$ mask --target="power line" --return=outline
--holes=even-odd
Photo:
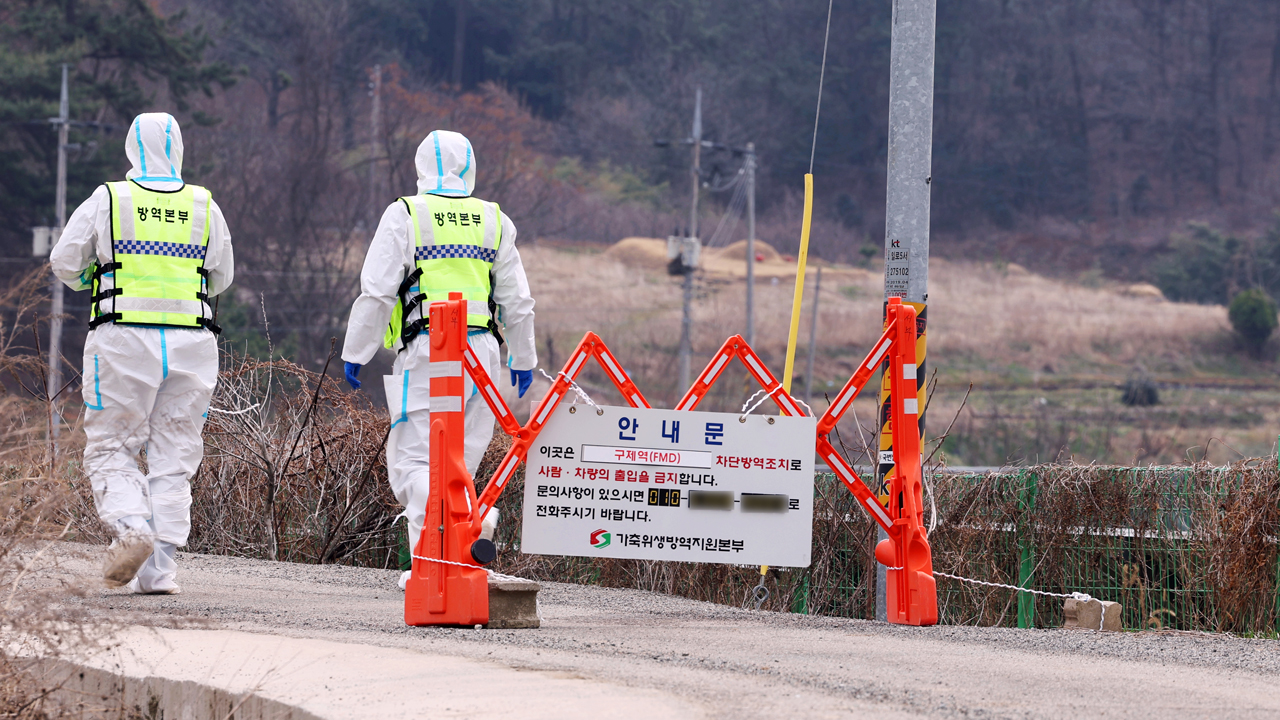
[[[816,144],[821,105],[822,93],[825,76],[825,67],[826,63],[832,12],[833,0],[829,0],[829,5],[824,38],[824,42],[817,101],[817,105],[815,113],[815,124],[811,152],[809,174],[812,175],[815,155],[816,155]]]

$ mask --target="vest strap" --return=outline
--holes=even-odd
[[[97,265],[92,274],[93,279],[99,279],[107,273],[110,272],[121,269],[123,265],[119,262],[108,262],[108,263]]]
[[[409,300],[403,302],[403,313],[406,316],[414,310],[421,306],[422,302],[427,299],[426,293],[420,293]]]
[[[91,303],[97,303],[112,297],[123,295],[123,288],[112,288],[96,294],[92,295],[90,299]]]
[[[107,313],[91,319],[88,324],[89,329],[93,329],[99,326],[110,322],[114,322],[122,317],[120,313]]]
[[[422,269],[416,266],[404,279],[398,289],[398,294],[402,297],[406,296],[412,287],[422,275]]]
[[[420,334],[429,330],[429,318],[419,318],[419,319],[406,324],[401,334],[401,350],[406,349],[410,341],[417,337]]]

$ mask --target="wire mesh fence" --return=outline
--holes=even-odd
[[[1082,592],[1124,605],[1123,626],[1129,628],[1223,631],[1250,634],[1275,634],[1280,628],[1280,560],[1277,556],[1277,530],[1280,525],[1280,484],[1275,457],[1218,466],[1156,467],[1040,466],[1007,473],[980,475],[943,475],[936,478],[940,521],[932,538],[935,568],[968,577],[1056,593]],[[945,581],[939,585],[942,622],[1052,627],[1062,625],[1062,601],[1021,592]]]

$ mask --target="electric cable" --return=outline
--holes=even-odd
[[[705,247],[718,247],[725,244],[725,239],[733,234],[739,223],[746,204],[746,184],[739,184],[717,226],[710,239],[705,243]],[[732,224],[727,225],[731,220]]]
[[[829,0],[828,12],[824,37],[824,42],[816,109],[815,114],[815,124],[811,149],[811,154],[809,170],[809,174],[812,175],[814,163],[814,159],[816,155],[816,144],[821,105],[822,93],[825,76],[825,69],[829,39],[833,4],[833,0]]]

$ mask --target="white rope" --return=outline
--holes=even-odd
[[[765,390],[761,389],[751,396],[743,405],[741,418],[744,419],[754,411],[768,396]],[[757,401],[755,399],[763,394],[766,396]]]
[[[960,581],[974,584],[1020,591],[1038,595],[1076,599],[1082,602],[1087,602],[1093,599],[1089,594],[1076,592],[1066,594],[1035,590],[1014,585],[983,581],[950,574],[935,570],[932,575],[941,576]]]
[[[1065,598],[1073,598],[1080,602],[1089,602],[1096,599],[1086,593],[1074,592],[1065,594],[1042,591],[1006,584],[989,582],[967,578],[934,570],[933,575],[940,576],[964,582],[980,585],[1014,590],[1038,595]],[[1099,600],[1102,611],[1100,622],[1099,633],[1105,626],[1105,616],[1107,609],[1106,603]]]
[[[499,581],[509,581],[534,582],[526,579],[499,573],[479,565],[449,561],[437,558],[433,558],[424,556],[412,555],[414,559],[468,568],[485,570],[489,577]]]
[[[744,420],[770,397],[774,394],[783,390],[781,384],[770,394],[764,389],[759,390],[755,393],[743,404],[740,419]],[[810,417],[814,416],[812,409],[808,404],[798,398],[792,397],[793,400],[804,407],[808,412]],[[764,393],[765,397],[759,397]]]
[[[476,569],[487,569],[482,566],[472,564],[450,561],[442,559],[416,555],[412,555],[413,560],[414,559],[444,564]]]
[[[486,569],[489,577],[495,580],[508,582],[512,581],[523,582],[534,582],[534,581],[514,576],[507,575]]]
[[[260,406],[260,402],[244,409],[232,411],[224,410],[210,406],[209,411],[227,415],[243,415],[256,409]]]
[[[596,403],[591,398],[577,383],[564,372],[560,371],[557,376],[563,376],[573,390],[579,396],[587,403],[598,411],[602,412],[602,408]],[[547,372],[540,368],[537,369],[546,379],[554,384],[555,380]]]
[[[811,407],[805,402],[797,397],[793,397],[792,399],[799,404],[803,406],[808,413],[808,417],[814,417],[814,413]]]

